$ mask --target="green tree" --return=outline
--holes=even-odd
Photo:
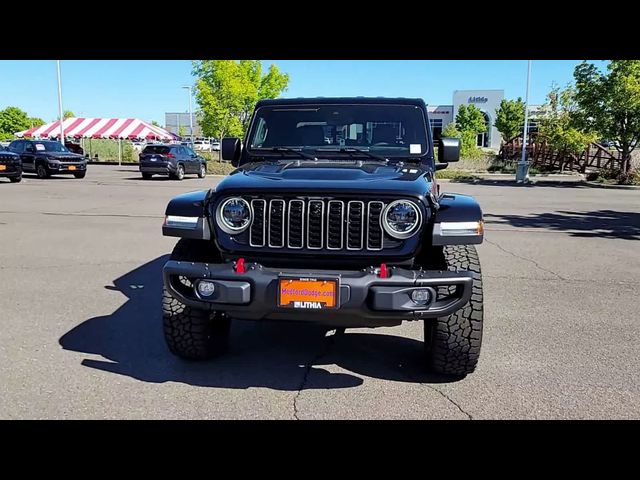
[[[461,105],[458,110],[455,121],[458,129],[462,132],[473,132],[475,135],[486,132],[486,124],[484,116],[480,110],[474,105]]]
[[[17,107],[10,106],[0,111],[0,138],[5,139],[13,138],[15,133],[31,128],[31,124],[28,117],[27,113]]]
[[[159,122],[158,122],[154,120],[152,120],[151,123],[153,126],[160,127],[160,126]]]
[[[539,122],[539,133],[547,138],[549,145],[555,150],[576,154],[580,154],[592,142],[596,140],[597,135],[591,130],[587,128],[581,118],[581,113],[576,101],[576,93],[574,88],[569,86],[562,90],[554,85],[547,96],[547,101],[543,107]]]
[[[580,111],[576,118],[584,128],[596,131],[601,137],[619,142],[616,147],[621,154],[622,160],[622,170],[626,175],[631,169],[631,154],[636,147],[640,138],[640,60],[612,60],[607,66],[607,73],[602,72],[595,65],[585,62],[577,66],[574,71],[575,86],[575,99]]]
[[[46,122],[42,119],[38,117],[30,117],[28,120],[30,125],[29,128],[31,128],[41,126],[45,124]]]
[[[184,126],[180,126],[178,130],[178,134],[181,138],[182,137],[186,136],[186,127]]]
[[[204,135],[222,139],[226,136],[242,136],[246,130],[252,112],[258,100],[268,98],[276,98],[286,89],[289,79],[288,75],[281,73],[275,65],[271,65],[267,73],[263,75],[262,64],[259,60],[205,60],[194,62],[193,67],[193,74],[196,78],[195,96],[199,106],[198,118]]]
[[[71,118],[75,118],[75,114],[71,111],[69,110],[65,110],[63,113],[63,117],[64,119]]]
[[[504,142],[508,142],[517,136],[522,133],[525,116],[525,105],[520,97],[516,100],[510,100],[504,99],[502,100],[498,109],[496,109],[496,117],[494,125],[501,135]]]
[[[443,137],[451,137],[460,139],[461,147],[460,153],[462,158],[480,158],[482,155],[482,150],[478,148],[476,144],[477,140],[477,134],[472,131],[463,131],[459,130],[456,124],[452,122],[446,125],[443,129],[441,135]]]

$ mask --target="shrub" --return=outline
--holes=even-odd
[[[228,162],[208,161],[207,164],[207,173],[211,175],[227,175],[236,169]]]

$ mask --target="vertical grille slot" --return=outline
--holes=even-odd
[[[307,248],[312,249],[322,249],[323,245],[324,227],[323,229],[324,223],[323,219],[324,215],[324,202],[321,200],[311,200],[308,202],[307,223],[308,227],[307,234]]]
[[[380,217],[385,203],[378,201],[372,201],[368,203],[368,211],[367,216],[368,224],[367,247],[368,250],[381,250],[383,247],[383,233],[380,221]]]
[[[288,207],[288,247],[298,249],[303,248],[304,237],[305,219],[304,213],[305,211],[305,204],[303,200],[293,199],[295,200],[290,200]]]
[[[250,246],[258,247],[262,247],[265,245],[266,211],[266,200],[260,199],[253,199],[251,202],[251,207],[253,211],[253,222],[250,228]]]
[[[269,202],[269,247],[281,248],[284,246],[285,210],[285,201],[281,199],[274,199]]]
[[[328,201],[327,228],[327,248],[331,250],[339,250],[343,248],[343,244],[344,206],[344,202],[336,200]]]
[[[360,201],[349,201],[347,208],[347,220],[348,224],[347,235],[347,250],[359,250],[363,248],[364,227],[363,224],[364,202]]]

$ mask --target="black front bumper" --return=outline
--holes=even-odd
[[[161,174],[168,175],[176,172],[178,168],[169,162],[163,162],[159,161],[157,162],[141,162],[139,166],[139,171],[142,173]]]
[[[73,174],[82,172],[86,171],[87,165],[86,163],[60,163],[56,164],[48,163],[47,166],[48,169],[51,174]]]
[[[374,268],[364,271],[355,271],[284,269],[266,268],[256,263],[246,264],[246,273],[236,273],[233,263],[215,264],[169,261],[163,268],[164,284],[170,294],[184,304],[196,308],[226,311],[233,318],[253,320],[293,320],[306,321],[341,327],[356,327],[397,325],[404,320],[413,320],[446,316],[463,307],[471,297],[472,272],[419,271],[397,268],[390,268],[391,276],[382,279]],[[338,279],[340,291],[338,309],[292,309],[278,306],[278,279],[282,276],[332,278]],[[210,299],[205,300],[196,293],[194,286],[200,278],[214,281],[215,291]],[[417,288],[429,290],[432,294],[430,304],[421,306],[411,302],[410,293]]]
[[[0,177],[16,177],[22,175],[22,168],[20,163],[0,163],[0,168],[4,166],[4,169],[0,169]]]

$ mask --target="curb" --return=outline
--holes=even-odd
[[[90,165],[95,165],[116,166],[120,166],[122,167],[127,166],[139,166],[139,162],[123,162],[120,164],[116,161],[88,161],[87,164]]]
[[[583,184],[596,188],[612,189],[631,190],[640,190],[640,185],[625,185],[607,184],[603,184],[595,182],[588,181],[584,181]]]

